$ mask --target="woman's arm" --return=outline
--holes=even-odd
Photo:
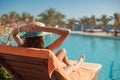
[[[70,33],[70,30],[59,28],[51,28],[45,27],[41,27],[37,25],[34,25],[35,29],[35,32],[49,32],[54,33],[60,35],[60,37],[51,44],[50,45],[46,47],[46,49],[50,49],[50,50],[54,51],[62,45],[62,44],[66,39]]]
[[[45,48],[52,50],[53,51],[54,51],[61,46],[66,39],[70,33],[70,31],[68,30],[61,30],[60,33],[56,31],[60,31],[58,30],[53,30],[52,34],[53,33],[60,35],[61,36],[50,45]]]
[[[30,25],[24,25],[24,26],[16,28],[12,31],[12,34],[15,41],[17,42],[18,46],[24,45],[23,44],[24,42],[23,41],[18,34],[20,32],[32,32],[32,26],[34,25],[28,26]]]
[[[12,32],[13,37],[16,42],[17,42],[18,46],[21,46],[23,43],[23,41],[18,34],[19,32],[19,28],[15,28]]]

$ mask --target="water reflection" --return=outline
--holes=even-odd
[[[118,40],[114,40],[114,47],[113,45],[116,57],[120,54],[119,52],[120,46],[120,45]]]
[[[116,62],[112,61],[111,62],[109,75],[109,78],[112,80],[120,80],[120,75],[119,77],[120,73],[120,62],[114,61]]]

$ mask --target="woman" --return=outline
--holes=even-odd
[[[56,34],[58,34],[60,37],[55,41],[51,44],[49,46],[45,47],[45,49],[48,49],[54,52],[56,49],[60,47],[65,40],[69,35],[70,34],[70,30],[63,29],[59,28],[42,27],[38,22],[36,23],[35,21],[34,23],[28,24],[24,26],[14,29],[12,33],[15,41],[17,42],[18,46],[23,47],[29,47],[40,48],[40,49],[44,48],[44,43],[44,41],[43,36],[35,36],[37,37],[33,36],[29,35],[29,36],[24,39],[26,40],[22,40],[18,34],[20,32],[25,32],[31,34],[35,34],[39,32],[48,32]],[[66,54],[66,50],[65,49],[61,49],[56,55],[56,56],[60,62],[64,62],[67,66],[66,68],[65,66],[65,71],[66,69],[68,73],[77,69],[81,63],[81,61],[85,60],[84,59],[84,56],[81,57],[78,63],[78,64],[72,66],[70,63]],[[69,72],[68,70],[69,68]]]

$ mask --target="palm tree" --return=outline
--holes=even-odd
[[[7,24],[8,22],[9,24],[8,18],[8,14],[4,14],[0,17],[0,21],[1,20],[3,25]]]
[[[13,22],[17,22],[19,19],[19,14],[13,11],[9,12],[8,14],[4,14],[1,16],[1,20],[3,25],[10,24]]]
[[[16,27],[18,26],[17,22],[19,21],[20,16],[17,12],[13,11],[12,11],[8,13],[8,20],[9,22],[8,27],[10,27],[10,28],[9,30],[8,28],[8,33],[10,29],[11,31],[11,27],[15,28]]]
[[[76,26],[76,24],[77,20],[73,18],[71,18],[67,20],[68,22],[68,26],[72,29],[70,30],[75,30]]]
[[[120,14],[118,13],[114,13],[114,19],[115,19],[114,23],[113,28],[116,29],[119,27],[120,27]]]
[[[66,28],[67,26],[66,21],[60,20],[60,22],[59,20],[57,24],[59,25],[59,27]]]
[[[94,29],[93,28],[96,24],[96,18],[94,14],[93,17],[92,15],[89,22],[90,26],[90,29]]]
[[[23,12],[20,16],[20,20],[22,23],[26,23],[31,22],[34,20],[34,17],[28,13],[27,12]]]
[[[8,14],[8,20],[11,22],[16,22],[20,19],[19,18],[20,15],[14,11],[10,12]]]
[[[3,14],[1,17],[1,23],[2,21],[1,27],[2,25],[3,32],[6,32],[4,33],[9,32],[5,30],[8,29],[10,27],[10,23],[11,23],[9,18],[9,14]]]
[[[60,20],[64,19],[65,16],[61,13],[56,11],[55,9],[51,8],[46,11],[38,15],[40,18],[42,22],[43,22],[49,27],[56,25]]]
[[[90,18],[89,18],[85,16],[86,17],[80,18],[79,17],[79,21],[78,21],[81,26],[81,30],[84,31],[84,27],[90,24],[89,23]]]
[[[107,18],[108,17],[104,14],[105,15],[101,15],[103,16],[99,19],[96,20],[102,22],[102,25],[104,28],[108,26],[108,22],[112,20],[112,18],[111,17]]]

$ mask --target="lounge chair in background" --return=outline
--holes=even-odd
[[[71,76],[67,74],[66,73],[63,69],[63,68],[60,63],[56,57],[53,53],[52,51],[45,49],[27,48],[8,46],[4,45],[0,45],[0,65],[6,69],[12,76],[12,80],[78,80],[82,78],[84,78],[81,80],[97,80],[101,66],[100,64],[88,63],[84,63],[80,66],[80,70],[78,70],[75,72],[71,73]],[[86,71],[88,70],[89,71],[85,73],[87,74],[84,74],[84,71]],[[82,75],[84,76],[81,76]]]
[[[113,34],[111,35],[117,36],[118,33],[119,35],[120,31],[120,30],[116,30],[112,29],[112,30],[105,31],[108,33],[106,34],[111,33]]]
[[[92,33],[99,32],[103,32],[103,30],[101,29],[85,29],[84,32],[88,32]]]

